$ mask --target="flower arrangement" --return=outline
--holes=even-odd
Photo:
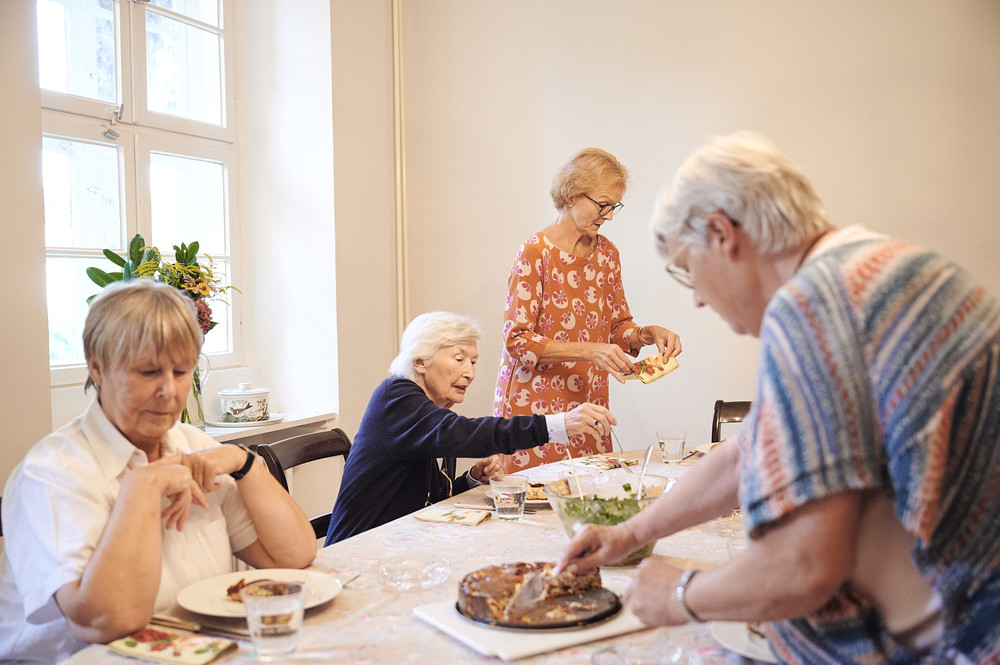
[[[143,235],[137,234],[131,240],[126,258],[107,249],[103,250],[105,257],[121,268],[120,272],[108,272],[96,267],[87,268],[86,272],[89,278],[102,288],[115,281],[129,281],[134,279],[149,278],[166,283],[179,289],[194,301],[203,335],[207,333],[218,324],[212,320],[212,309],[209,301],[231,289],[239,290],[232,286],[222,285],[220,276],[215,270],[214,262],[209,256],[206,264],[200,264],[197,257],[199,244],[196,240],[190,244],[174,245],[175,262],[164,261],[158,248],[146,246]],[[89,304],[96,294],[87,299]]]
[[[221,276],[217,273],[210,255],[205,264],[199,263],[198,256],[199,243],[173,245],[175,262],[164,261],[158,248],[146,246],[143,235],[137,234],[130,241],[127,256],[120,256],[108,249],[103,250],[104,256],[122,270],[110,273],[95,267],[86,268],[86,273],[91,280],[102,288],[113,282],[147,278],[158,280],[179,289],[194,301],[201,330],[205,335],[218,324],[212,320],[212,308],[208,302],[231,289],[239,291],[236,287],[221,284]],[[192,394],[197,417],[186,406],[181,415],[181,421],[204,427],[204,414],[201,397],[203,381],[207,379],[208,370],[203,374],[197,366],[193,371]],[[93,300],[96,294],[88,297],[88,303]]]

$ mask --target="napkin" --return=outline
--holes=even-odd
[[[109,643],[109,648],[114,651],[132,657],[188,665],[202,665],[210,662],[226,652],[236,647],[236,642],[230,640],[202,635],[175,633],[152,628],[148,628]]]
[[[429,522],[435,522],[461,524],[468,525],[477,525],[490,518],[492,512],[488,510],[474,510],[450,508],[432,508],[416,513],[414,516],[419,520]]]

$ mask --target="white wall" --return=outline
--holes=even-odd
[[[50,431],[48,344],[44,265],[44,235],[41,186],[41,123],[37,65],[24,66],[24,52],[37,52],[35,4],[32,0],[7,0],[0,4],[0,105],[0,117],[4,118],[8,128],[0,142],[0,247],[4,248],[0,268],[0,281],[3,285],[5,315],[0,330],[0,385],[4,386],[0,409],[0,483],[4,483],[9,473],[30,446]],[[6,63],[23,63],[18,68]]]
[[[425,0],[404,4],[404,62],[412,313],[447,308],[475,316],[486,327],[478,378],[461,411],[472,414],[489,414],[498,362],[506,278],[519,242],[554,219],[548,189],[554,171],[576,150],[593,144],[613,152],[633,171],[624,209],[604,229],[622,251],[626,292],[637,322],[665,324],[681,334],[685,347],[679,371],[651,385],[612,386],[611,404],[625,448],[644,447],[661,424],[685,426],[696,443],[707,441],[714,400],[752,397],[757,341],[734,336],[712,311],[693,309],[690,293],[670,281],[649,242],[647,226],[655,194],[689,152],[711,135],[747,128],[764,132],[807,170],[837,225],[857,223],[934,247],[963,263],[1000,294],[1000,187],[994,186],[1000,162],[1000,5],[986,0],[846,2],[628,0],[614,4],[598,0],[505,1]]]

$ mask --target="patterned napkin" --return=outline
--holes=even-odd
[[[205,665],[224,653],[236,647],[236,642],[230,640],[202,635],[175,633],[157,629],[148,628],[109,643],[109,648],[118,653],[138,658],[190,665]]]
[[[491,517],[491,510],[475,510],[451,508],[431,508],[419,512],[414,515],[415,518],[422,521],[431,522],[450,523],[476,526]]]

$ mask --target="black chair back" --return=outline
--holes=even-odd
[[[716,400],[714,407],[711,435],[711,442],[717,442],[721,441],[721,425],[728,423],[740,423],[749,411],[751,406],[751,401],[730,401]]]
[[[341,429],[335,428],[331,430],[302,434],[271,443],[255,445],[255,451],[264,461],[268,469],[283,487],[288,491],[288,484],[285,471],[294,467],[310,462],[342,455],[346,461],[351,445],[350,439]],[[310,519],[317,538],[325,538],[329,527],[331,512]]]

